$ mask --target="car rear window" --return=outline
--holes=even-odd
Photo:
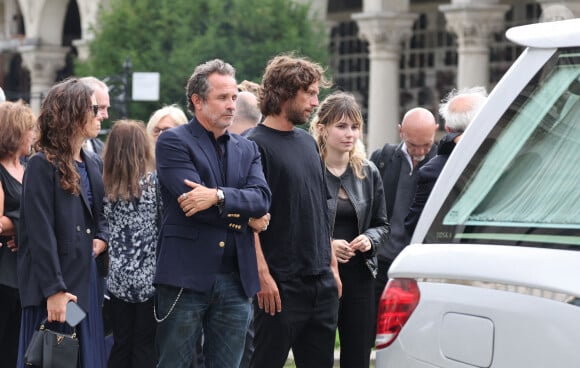
[[[559,50],[522,91],[491,132],[468,165],[443,205],[426,237],[425,242],[438,242],[485,243],[568,248],[580,246],[580,48]]]

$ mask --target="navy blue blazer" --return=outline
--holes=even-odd
[[[93,197],[93,207],[89,206],[89,202],[81,186],[81,196],[75,196],[63,190],[60,185],[60,175],[56,167],[48,161],[43,153],[36,153],[28,162],[23,181],[23,190],[21,206],[21,218],[19,232],[18,269],[19,287],[22,307],[35,306],[43,306],[48,297],[60,291],[67,291],[77,296],[78,303],[83,309],[88,311],[89,289],[93,239],[98,238],[108,243],[108,225],[103,212],[104,189],[99,161],[96,155],[81,153],[87,169]],[[98,257],[107,256],[105,252]]]
[[[194,118],[187,124],[166,131],[159,137],[156,147],[157,168],[164,208],[162,225],[159,240],[157,265],[154,283],[184,288],[202,292],[210,289],[220,268],[228,231],[234,233],[241,281],[247,297],[253,296],[260,289],[258,275],[253,230],[246,225],[250,217],[261,217],[270,209],[271,193],[264,177],[259,150],[256,144],[236,134],[231,134],[227,144],[227,154],[226,183],[220,173],[216,150],[206,130]],[[184,178],[211,188],[220,188],[224,191],[225,203],[223,209],[213,206],[190,217],[186,217],[179,205],[176,197],[192,189],[184,184]]]

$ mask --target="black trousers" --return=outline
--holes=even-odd
[[[11,368],[16,367],[17,362],[19,337],[21,320],[21,307],[18,289],[12,288],[4,285],[0,285],[0,367],[4,367]]]
[[[153,312],[153,298],[145,302],[139,303],[130,303],[121,300],[110,294],[110,315],[114,341],[108,363],[108,368],[154,368],[156,364],[155,344],[154,346],[155,337],[156,323]]]
[[[334,361],[334,347],[339,303],[337,285],[332,273],[328,273],[314,277],[297,278],[286,281],[277,282],[282,302],[282,311],[272,316],[261,310],[255,301],[254,308],[254,325],[255,329],[254,346],[254,353],[251,360],[250,367],[259,368],[282,368],[286,362],[290,347],[293,351],[296,366],[300,368],[332,368]]]
[[[375,311],[375,298],[374,279],[365,264],[361,262],[353,265],[345,264],[338,264],[343,287],[343,293],[340,302],[338,321],[338,327],[340,342],[340,368],[368,368],[370,364],[371,347],[374,343],[375,325],[374,315]]]

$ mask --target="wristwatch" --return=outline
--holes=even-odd
[[[216,192],[218,200],[216,204],[216,205],[221,207],[222,206],[224,205],[225,197],[223,192],[221,189],[217,188],[217,192]]]

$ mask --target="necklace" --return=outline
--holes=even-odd
[[[337,177],[340,177],[346,170],[347,166],[334,167],[326,166],[330,173]]]

